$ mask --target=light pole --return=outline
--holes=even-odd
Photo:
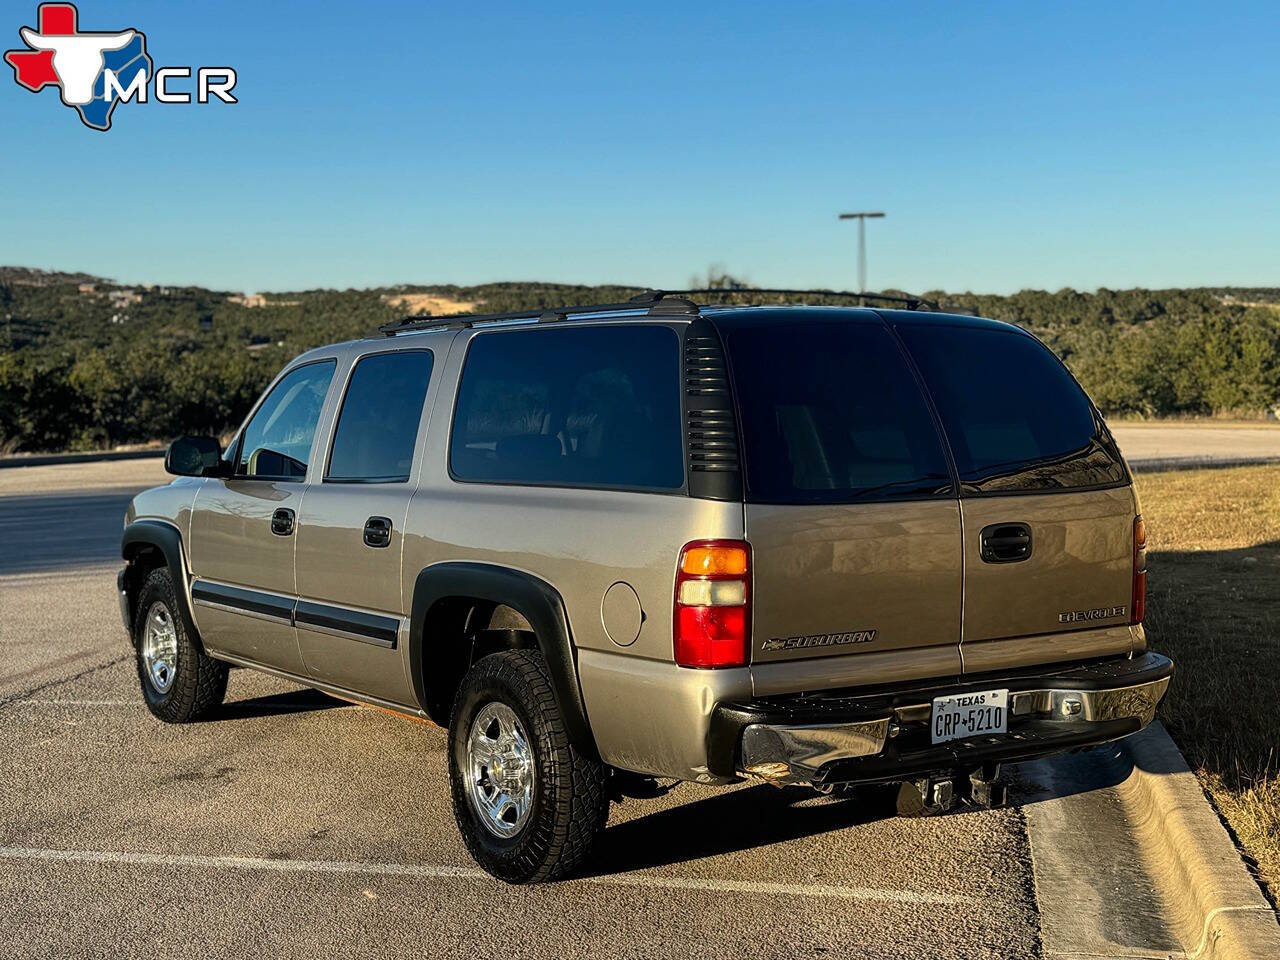
[[[857,219],[859,224],[858,243],[858,293],[866,292],[866,263],[865,240],[865,222],[867,218],[885,218],[885,212],[852,212],[838,214],[840,220]]]

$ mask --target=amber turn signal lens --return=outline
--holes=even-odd
[[[686,548],[681,559],[681,572],[692,576],[740,576],[746,574],[748,567],[748,559],[747,550],[740,546],[707,545]]]

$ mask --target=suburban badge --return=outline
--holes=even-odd
[[[762,647],[763,651],[790,650],[813,647],[868,643],[874,640],[877,631],[873,629],[849,632],[798,636],[779,638],[772,638],[765,641]]]

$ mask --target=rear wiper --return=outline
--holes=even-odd
[[[945,481],[950,486],[950,476],[946,474],[927,474],[921,477],[904,480],[892,481],[871,487],[860,489],[853,494],[853,502],[895,487],[900,487],[906,485],[922,485],[925,481],[934,480]],[[935,488],[933,492],[939,492],[939,488]]]

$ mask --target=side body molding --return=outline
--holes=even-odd
[[[164,521],[144,519],[132,522],[124,529],[121,542],[121,555],[127,561],[132,561],[143,551],[155,549],[161,553],[174,584],[180,608],[179,612],[188,636],[198,639],[199,635],[191,612],[181,535],[177,528]],[[131,598],[136,597],[136,591],[141,587],[141,583],[126,582]]]
[[[553,690],[570,739],[576,748],[592,757],[599,756],[588,721],[577,673],[576,658],[563,601],[558,592],[548,583],[530,574],[491,564],[458,561],[439,563],[423,569],[417,576],[413,595],[409,639],[409,664],[414,691],[421,708],[429,711],[425,672],[431,669],[432,639],[423,635],[428,613],[437,602],[453,598],[467,598],[511,607],[524,616],[534,630],[541,651],[550,671]]]

